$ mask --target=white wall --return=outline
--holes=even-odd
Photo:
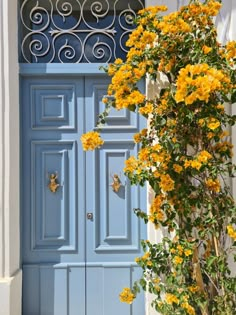
[[[19,315],[21,311],[21,289],[20,252],[19,232],[20,228],[19,219],[19,122],[19,94],[18,87],[17,26],[17,0],[0,0],[0,315]]]

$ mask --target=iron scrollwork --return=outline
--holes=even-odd
[[[118,57],[124,57],[127,52],[127,48],[125,42],[134,27],[133,23],[137,12],[144,7],[143,0],[96,0],[98,1],[87,0],[24,0],[21,5],[20,11],[21,47],[21,62],[35,63],[40,62],[47,63],[58,62],[62,63],[66,62],[77,63],[83,62],[87,63],[96,62],[100,63],[111,62]]]

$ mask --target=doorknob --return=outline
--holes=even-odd
[[[93,213],[89,213],[88,211],[87,215],[87,219],[92,221],[93,219]]]

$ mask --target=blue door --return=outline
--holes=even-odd
[[[102,132],[102,136],[105,141],[103,148],[94,152],[83,153],[79,138],[83,133],[96,127],[97,114],[103,110],[102,98],[106,93],[108,80],[105,76],[101,76],[27,77],[22,78],[21,114],[22,134],[22,243],[23,293],[23,315],[144,315],[144,300],[142,295],[131,306],[119,302],[118,296],[123,287],[129,286],[138,278],[140,271],[134,262],[134,258],[141,255],[139,240],[146,238],[146,229],[131,211],[136,207],[145,208],[145,191],[130,185],[123,173],[124,161],[131,155],[135,155],[137,150],[131,136],[144,126],[136,114],[126,111],[112,112]],[[112,185],[115,174],[119,176],[121,185],[118,191],[114,191]]]

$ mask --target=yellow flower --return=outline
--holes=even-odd
[[[174,262],[176,265],[181,264],[182,264],[183,260],[183,258],[179,256],[175,256],[174,258]]]
[[[228,225],[227,227],[227,231],[228,235],[236,241],[236,229],[235,231],[232,225]]]
[[[207,126],[209,129],[214,130],[220,126],[220,122],[216,119],[214,118],[210,118],[208,123]]]
[[[187,257],[191,255],[192,255],[192,250],[188,249],[185,249],[184,252],[185,256],[187,256]]]
[[[102,101],[104,104],[108,103],[108,98],[104,97],[102,100]]]
[[[155,170],[153,173],[153,175],[155,178],[159,178],[161,175],[159,171]]]
[[[233,146],[230,142],[226,141],[224,141],[222,142],[220,144],[220,142],[215,145],[214,147],[215,151],[219,153],[226,152],[227,152],[227,150],[232,158],[233,152],[232,153]]]
[[[200,152],[197,158],[198,161],[204,163],[205,163],[210,159],[212,159],[212,156],[208,151],[204,150]]]
[[[140,257],[136,257],[135,260],[136,263],[139,263],[141,259]]]
[[[155,278],[151,280],[154,282],[152,283],[159,284],[161,280],[160,278]]]
[[[190,292],[194,293],[199,291],[199,287],[196,285],[191,285],[193,286],[189,286],[188,289]]]
[[[80,139],[81,139],[82,144],[83,148],[83,150],[87,151],[88,150],[94,150],[94,149],[99,147],[105,142],[100,138],[100,134],[97,132],[91,131],[87,133],[82,135]]]
[[[153,105],[150,103],[148,103],[144,106],[139,108],[139,113],[143,115],[147,115],[153,112]]]
[[[122,292],[120,293],[119,298],[120,296],[120,301],[123,302],[127,303],[128,304],[132,304],[133,300],[134,300],[135,296],[130,289],[131,288],[124,288]]]
[[[147,129],[145,128],[141,130],[140,133],[141,135],[145,137],[147,134]]]
[[[192,161],[191,162],[191,167],[196,169],[199,170],[201,168],[202,164],[203,163],[198,162],[200,161],[194,160]]]
[[[227,53],[226,54],[226,59],[232,59],[236,58],[236,41],[231,41],[227,43],[226,48]]]
[[[133,135],[133,138],[135,143],[139,143],[141,141],[141,137],[140,133],[137,133]]]
[[[147,148],[142,148],[139,152],[138,156],[140,161],[145,162],[143,161],[148,161],[149,159],[150,154],[150,150]]]
[[[202,128],[205,122],[204,119],[200,119],[199,118],[198,123]]]
[[[178,253],[181,257],[183,252],[183,247],[180,245],[177,246]]]
[[[179,299],[173,294],[169,293],[166,293],[165,298],[165,300],[167,304],[171,304],[175,303],[177,304],[179,303]]]
[[[160,176],[161,181],[160,182],[160,186],[163,190],[163,191],[167,192],[168,191],[172,191],[174,188],[174,182],[168,174],[165,174]]]
[[[183,302],[185,303],[181,303],[181,307],[186,310],[189,315],[195,315],[196,314],[194,308],[187,302]]]
[[[204,64],[187,65],[186,67],[181,69],[178,76],[176,84],[177,88],[176,92],[175,99],[177,103],[181,102],[185,102],[186,105],[190,105],[198,100],[208,102],[211,94],[217,91],[221,90],[225,90],[226,87],[231,87],[230,83],[230,79],[220,70],[214,68],[210,68],[205,62]]]
[[[206,185],[209,189],[210,190],[216,192],[220,192],[220,183],[218,179],[213,180],[213,179],[210,178],[206,180]]]
[[[152,266],[153,265],[152,261],[147,261],[146,265],[148,266]]]
[[[121,58],[117,58],[114,63],[117,65],[119,65],[123,63],[123,60]]]
[[[150,256],[150,252],[146,252],[142,257],[142,260],[148,260],[148,259]]]
[[[185,160],[184,163],[184,167],[187,168],[191,166],[192,161],[190,160]]]
[[[207,137],[208,139],[212,139],[215,135],[213,132],[209,132],[208,134],[207,132]]]
[[[133,156],[130,157],[130,158],[125,161],[125,165],[126,165],[124,169],[124,172],[131,172],[131,173],[135,171],[138,167],[138,163],[137,159]]]
[[[230,135],[228,131],[226,130],[224,130],[220,135],[220,137],[221,139],[225,137],[228,137]]]
[[[218,104],[217,103],[216,108],[222,111],[226,110],[225,109],[225,106],[222,104]]]
[[[178,173],[181,173],[183,169],[183,167],[179,165],[175,164],[173,166],[174,171]]]
[[[207,53],[211,52],[212,48],[205,45],[202,47],[202,49],[204,54],[209,54]]]
[[[147,12],[150,14],[151,12],[151,14],[155,14],[162,11],[167,11],[167,6],[161,5],[159,6],[150,6],[145,8],[138,11],[138,14],[141,15]]]

